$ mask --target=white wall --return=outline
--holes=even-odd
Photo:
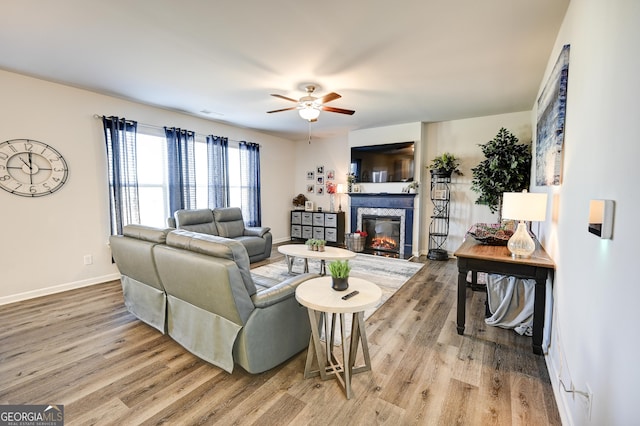
[[[530,144],[532,140],[531,132],[530,111],[521,112],[445,122],[425,123],[426,155],[423,168],[426,172],[421,187],[423,211],[427,212],[420,227],[426,231],[421,234],[421,246],[425,252],[428,248],[428,232],[433,206],[429,198],[430,175],[427,169],[433,158],[445,152],[450,152],[460,159],[463,176],[452,175],[450,213],[450,231],[444,247],[449,253],[453,253],[460,245],[467,230],[475,223],[497,223],[497,214],[492,214],[487,206],[474,204],[479,194],[471,189],[472,174],[471,169],[485,159],[479,145],[491,141],[503,126],[518,138],[520,143]]]
[[[493,139],[501,127],[505,127],[520,139],[520,143],[531,143],[531,111],[435,123],[412,123],[353,131],[349,133],[347,142],[343,136],[329,139],[312,139],[311,143],[301,142],[296,145],[296,191],[292,197],[302,192],[312,201],[325,209],[329,207],[329,195],[306,194],[306,172],[312,170],[319,164],[335,170],[338,183],[345,183],[350,159],[350,147],[408,141],[416,141],[416,178],[421,184],[415,201],[414,254],[426,254],[428,250],[428,230],[433,206],[429,197],[430,174],[428,168],[432,158],[446,151],[451,152],[461,159],[461,171],[465,174],[459,177],[454,175],[452,181],[452,200],[450,206],[450,232],[444,247],[451,253],[460,245],[465,234],[471,225],[478,222],[496,223],[497,215],[491,214],[488,207],[474,204],[478,194],[470,189],[472,177],[471,169],[485,159],[479,146]],[[406,183],[366,183],[361,185],[362,192],[401,192]],[[343,210],[348,211],[349,196],[342,195]],[[347,229],[349,229],[349,218],[347,214]]]
[[[321,207],[325,210],[329,211],[330,201],[329,194],[318,195],[314,193],[310,194],[306,192],[306,186],[311,183],[317,189],[316,180],[307,180],[307,171],[316,171],[317,166],[324,166],[325,174],[329,170],[335,171],[335,178],[333,182],[337,184],[341,183],[346,185],[346,176],[348,171],[350,151],[347,142],[347,135],[332,138],[320,139],[312,139],[310,143],[303,141],[297,142],[295,146],[295,165],[293,175],[290,173],[289,179],[293,182],[294,190],[289,198],[292,199],[300,193],[304,195],[317,206]],[[343,210],[348,211],[348,196],[344,193],[341,197]],[[338,208],[339,201],[336,195],[334,208]],[[289,209],[294,208],[290,202]]]
[[[66,159],[70,168],[68,182],[59,191],[45,197],[27,198],[0,191],[0,222],[2,226],[2,243],[0,247],[0,268],[1,272],[0,304],[114,279],[119,276],[111,260],[107,242],[109,234],[108,189],[106,170],[106,151],[101,121],[93,118],[93,114],[121,116],[147,124],[183,127],[204,134],[213,134],[261,143],[263,224],[271,227],[275,241],[289,238],[288,216],[281,213],[290,207],[290,195],[293,191],[290,169],[280,166],[296,162],[293,142],[267,135],[131,102],[11,73],[0,70],[0,90],[3,100],[0,104],[0,141],[18,138],[29,138],[47,143],[59,150]],[[93,255],[93,264],[85,267],[83,260],[85,254]]]
[[[640,372],[637,363],[640,346],[637,339],[638,305],[640,298],[640,278],[633,265],[638,261],[638,224],[637,213],[640,209],[638,160],[640,156],[640,143],[638,139],[640,52],[637,45],[640,38],[640,2],[627,0],[571,1],[547,67],[547,75],[556,61],[562,45],[571,44],[569,71],[563,180],[560,186],[535,188],[551,195],[550,218],[544,225],[542,242],[557,264],[553,294],[555,299],[551,345],[547,360],[564,425],[638,425],[638,387]],[[601,240],[586,231],[589,199],[610,199],[615,201],[614,235],[612,240]],[[579,391],[593,391],[591,420],[583,398],[560,391],[558,384],[559,375],[568,388],[573,384]]]

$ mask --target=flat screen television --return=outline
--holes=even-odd
[[[414,141],[406,142],[376,145],[351,147],[351,156],[350,171],[355,177],[357,182],[409,182],[414,180]]]

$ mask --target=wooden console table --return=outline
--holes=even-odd
[[[458,270],[457,331],[460,336],[464,333],[466,304],[467,276],[469,271],[501,274],[528,279],[535,279],[535,293],[532,342],[533,352],[539,355],[543,354],[542,344],[545,314],[546,292],[546,281],[549,273],[553,281],[555,265],[553,261],[544,250],[538,241],[536,241],[536,250],[530,258],[513,258],[506,246],[493,246],[481,244],[468,236],[454,254],[457,259]]]

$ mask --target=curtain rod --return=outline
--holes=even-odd
[[[147,124],[139,122],[136,123],[141,126],[160,130],[164,130],[164,126],[160,126]],[[103,119],[104,115],[94,114],[93,117],[97,119]],[[247,141],[242,141],[234,140],[229,138],[227,139],[231,142],[239,143],[241,142],[245,142]],[[207,135],[202,134],[197,132],[194,132],[195,135],[201,136],[206,138]],[[126,120],[129,121],[136,121],[134,120]],[[165,126],[168,127],[170,126]]]

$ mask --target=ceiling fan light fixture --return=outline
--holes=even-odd
[[[311,121],[316,119],[319,117],[320,111],[319,109],[313,107],[313,105],[305,105],[303,108],[299,109],[299,113],[300,117],[308,121]]]

